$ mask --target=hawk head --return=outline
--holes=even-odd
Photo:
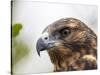
[[[81,52],[81,54],[83,54],[88,53],[90,49],[96,49],[96,40],[97,38],[95,33],[85,24],[81,21],[77,19],[73,18],[65,18],[58,20],[55,22],[51,24],[45,28],[42,34],[44,35],[42,36],[38,39],[36,47],[37,49],[38,55],[40,55],[40,51],[42,51],[47,50],[48,52],[52,51],[53,52],[60,52],[59,54],[67,55],[71,55],[75,52]],[[86,49],[85,50],[85,51],[83,50],[83,53],[82,50],[82,49]]]

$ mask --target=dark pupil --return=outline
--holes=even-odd
[[[63,32],[61,34],[64,36],[68,35],[70,33],[69,29],[65,29],[61,31]]]
[[[68,30],[66,30],[62,33],[66,35],[68,32]]]

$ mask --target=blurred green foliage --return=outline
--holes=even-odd
[[[23,56],[27,56],[29,52],[29,49],[27,45],[24,41],[21,40],[20,42],[18,38],[17,40],[16,37],[20,36],[20,33],[23,28],[22,24],[18,23],[17,23],[13,25],[12,26],[12,40],[11,38],[12,42],[12,67],[13,67],[23,58],[25,57]]]
[[[22,28],[22,24],[18,23],[17,23],[13,25],[12,28],[12,37],[16,37],[19,33]]]
[[[12,61],[13,61],[12,65],[13,65],[19,62],[23,57],[27,55],[29,51],[27,45],[25,43],[21,42],[17,42],[16,44],[12,49]],[[15,42],[15,41],[14,40],[14,42]]]

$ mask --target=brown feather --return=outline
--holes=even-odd
[[[52,35],[54,32],[66,27],[69,27],[72,31],[70,35],[71,36],[68,36],[62,39],[59,46],[54,47],[48,50],[48,53],[50,57],[51,61],[54,65],[54,70],[55,72],[62,71],[67,71],[80,70],[95,69],[97,68],[97,60],[96,62],[97,58],[97,37],[95,33],[85,24],[79,20],[74,18],[69,18],[65,19],[61,19],[55,22],[49,26],[44,30],[48,31],[49,35]]]

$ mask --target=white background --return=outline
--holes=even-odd
[[[10,62],[10,15],[11,17],[10,12],[10,1],[6,0],[0,0],[0,75],[9,75],[10,73],[10,64],[9,66]],[[57,2],[73,3],[90,4],[94,4],[99,5],[99,0],[40,0],[42,1]],[[66,74],[75,75],[75,74],[79,75],[82,74],[80,75],[89,74],[93,74],[93,75],[97,73],[98,75],[99,71],[83,71],[85,72],[81,71],[83,72],[79,71],[81,72],[77,71],[79,72],[71,72],[63,73],[65,72],[61,73],[48,73],[48,74],[49,75],[57,75]],[[47,75],[47,74],[43,74],[43,75]],[[99,54],[100,52],[100,51],[98,52]],[[98,25],[99,27],[99,24]]]

